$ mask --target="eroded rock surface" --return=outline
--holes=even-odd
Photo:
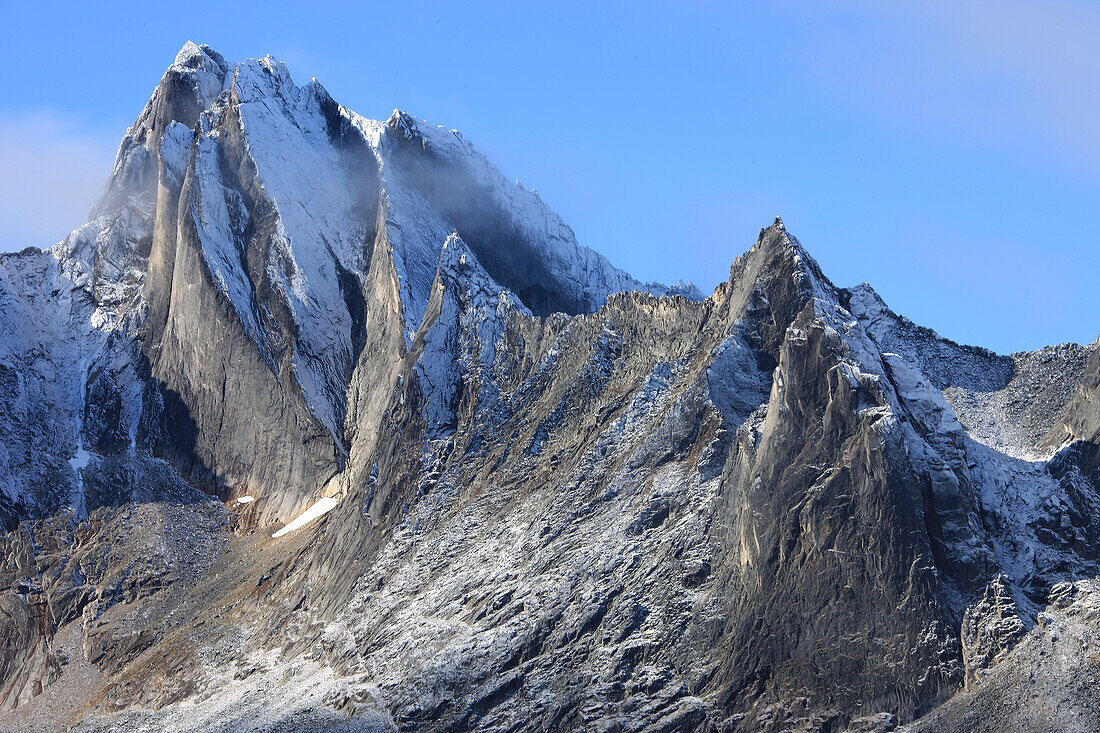
[[[643,285],[575,241],[572,231],[530,191],[508,181],[460,136],[399,112],[379,123],[339,106],[316,81],[299,88],[273,58],[231,64],[209,48],[187,44],[124,139],[110,184],[91,221],[53,249],[0,256],[0,310],[7,328],[0,349],[0,518],[5,524],[0,585],[0,720],[13,730],[348,730],[887,731],[928,720],[985,721],[980,705],[1031,689],[1025,670],[1048,629],[1071,623],[1074,639],[1100,633],[1090,602],[1100,546],[1098,347],[1067,345],[1007,357],[949,342],[893,313],[868,286],[838,290],[777,218],[706,299],[690,286]],[[285,537],[270,534],[322,498],[331,512]],[[1065,679],[1060,687],[1085,725],[1089,692]],[[1057,725],[1055,709],[1027,718]]]

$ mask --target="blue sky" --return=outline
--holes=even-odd
[[[870,281],[894,309],[950,338],[1007,352],[1067,341],[1090,342],[1100,333],[1100,122],[1100,4],[1067,2],[841,3],[567,2],[326,4],[318,10],[305,3],[187,3],[185,12],[168,3],[29,3],[0,0],[2,82],[0,103],[0,250],[49,245],[83,222],[110,169],[115,146],[186,39],[210,44],[230,60],[271,54],[287,63],[299,84],[316,75],[337,100],[365,115],[385,118],[395,106],[460,131],[511,176],[534,188],[575,229],[579,240],[643,279],[691,279],[706,291],[728,276],[729,264],[778,213],[839,286]]]

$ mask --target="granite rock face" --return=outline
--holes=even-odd
[[[892,312],[868,285],[838,290],[777,218],[708,298],[689,285],[642,284],[576,242],[571,230],[529,190],[508,181],[459,135],[397,111],[388,121],[368,121],[336,103],[316,81],[299,87],[273,58],[231,64],[209,48],[185,45],[121,145],[113,176],[90,222],[51,250],[0,255],[0,519],[5,525],[0,576],[0,720],[13,730],[410,730],[885,731],[934,719],[980,719],[968,700],[1027,688],[1021,668],[1050,625],[1069,624],[1082,639],[1100,631],[1091,603],[1100,550],[1100,348],[1071,344],[1008,357],[952,343]],[[309,508],[331,510],[303,528],[272,539],[274,531]]]

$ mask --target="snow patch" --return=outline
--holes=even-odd
[[[286,525],[281,529],[272,534],[272,538],[278,538],[305,526],[322,516],[328,512],[337,505],[338,501],[335,497],[323,497],[301,514]]]

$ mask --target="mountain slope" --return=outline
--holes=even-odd
[[[1071,596],[1087,608],[1100,549],[1096,346],[1062,346],[1009,357],[951,343],[891,312],[869,286],[838,290],[777,218],[707,299],[688,287],[645,286],[576,242],[571,230],[530,191],[509,182],[460,136],[401,113],[379,123],[342,108],[314,81],[299,88],[272,58],[230,64],[208,47],[185,45],[122,144],[111,181],[90,222],[52,250],[0,256],[0,310],[8,324],[0,364],[3,560],[0,570],[0,712],[14,729],[329,730],[887,730],[929,714],[950,715],[989,680],[1001,680],[1042,628],[1034,620]],[[311,506],[331,510],[306,528],[272,539],[273,530]]]

